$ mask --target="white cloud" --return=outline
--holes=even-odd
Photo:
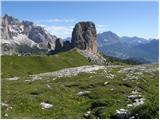
[[[42,20],[35,21],[38,23],[47,22],[51,23],[49,22],[56,22],[69,23],[75,22],[75,20],[73,19],[65,19],[53,18],[55,19]]]
[[[108,25],[106,25],[98,24],[97,26],[96,24],[97,33],[101,33],[107,31],[108,27]]]
[[[45,26],[44,28],[50,33],[53,35],[56,35],[57,37],[64,38],[71,37],[72,31],[74,26]]]
[[[36,25],[44,27],[47,31],[53,35],[56,35],[57,37],[64,38],[71,37],[73,29],[74,26],[70,25],[66,26],[68,25],[62,26],[57,26],[55,25],[49,26],[42,24],[38,24]],[[109,26],[105,25],[102,25],[98,24],[97,26],[96,24],[97,33],[101,33],[105,31],[107,31],[107,27]]]

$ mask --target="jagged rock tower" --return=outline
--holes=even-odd
[[[95,53],[97,52],[96,37],[96,28],[94,23],[92,22],[80,22],[76,24],[73,30],[72,34],[72,38],[71,40],[73,47],[76,47],[82,50],[86,50],[90,52]]]

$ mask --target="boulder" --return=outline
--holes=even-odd
[[[71,40],[73,47],[76,47],[82,50],[86,50],[92,52],[92,53],[96,53],[97,52],[96,37],[96,28],[94,23],[92,22],[80,22],[76,24],[73,30],[72,34],[72,38]]]

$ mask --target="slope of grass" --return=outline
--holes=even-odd
[[[138,111],[142,118],[148,118],[148,114],[152,114],[151,118],[158,118],[158,111],[157,109],[159,101],[157,95],[158,97],[158,72],[159,71],[147,74],[143,73],[143,76],[137,80],[133,81],[124,81],[125,74],[119,73],[120,68],[118,67],[116,68],[107,68],[106,73],[104,70],[100,70],[95,73],[82,73],[77,76],[60,78],[55,80],[49,79],[51,78],[30,82],[25,82],[23,79],[15,81],[10,81],[2,80],[2,102],[9,104],[7,105],[13,107],[12,109],[7,111],[6,109],[2,107],[2,118],[51,118],[49,119],[57,118],[61,119],[66,118],[74,119],[79,118],[84,118],[83,114],[87,111],[91,109],[91,114],[90,118],[110,118],[114,114],[117,109],[123,108],[127,108],[127,106],[130,102],[127,97],[133,90],[137,86],[146,100],[143,108],[137,108],[131,113],[136,114]],[[53,104],[53,108],[47,109],[41,109],[40,103],[44,101],[48,101],[49,103]],[[77,93],[81,91],[91,91],[91,93],[83,96],[78,96]],[[114,74],[114,78],[108,78],[109,74]],[[7,113],[9,117],[5,117],[5,113]],[[107,80],[108,84],[104,85]],[[47,87],[49,84],[50,88]],[[145,110],[142,109],[145,108]],[[145,111],[145,113],[142,112]]]
[[[25,76],[33,74],[41,73],[45,72],[54,71],[65,68],[70,67],[74,67],[83,65],[87,65],[90,64],[86,58],[77,52],[76,51],[75,49],[69,51],[60,53],[52,56],[2,56],[1,58],[2,78],[7,77],[21,76]]]

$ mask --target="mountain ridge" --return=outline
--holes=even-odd
[[[158,60],[159,40],[155,39],[147,39],[141,38],[134,36],[136,37],[120,37],[114,33],[112,33],[109,31],[110,32],[103,32],[106,34],[107,33],[112,39],[108,40],[106,43],[105,38],[110,38],[107,36],[103,36],[104,34],[98,34],[97,41],[98,46],[98,50],[102,52],[102,53],[106,55],[115,57],[123,59],[131,59],[133,58],[138,60],[139,59],[146,61],[149,61],[151,63],[158,62]],[[117,37],[115,38],[115,34]],[[112,40],[114,38],[116,39]],[[146,48],[149,47],[149,49]],[[113,34],[113,37],[111,37],[112,36]],[[112,42],[115,41],[117,42]]]
[[[52,35],[48,32],[42,27],[34,25],[34,23],[29,21],[20,21],[16,18],[13,17],[6,14],[1,18],[2,25],[1,26],[1,39],[2,53],[0,54],[13,54],[17,52],[16,49],[17,45],[25,44],[32,48],[32,47],[36,47],[40,49],[48,49],[48,42],[51,46],[50,47],[50,49],[55,49],[56,45],[57,38],[59,41],[59,38],[54,35]],[[11,47],[11,51],[10,49]]]

